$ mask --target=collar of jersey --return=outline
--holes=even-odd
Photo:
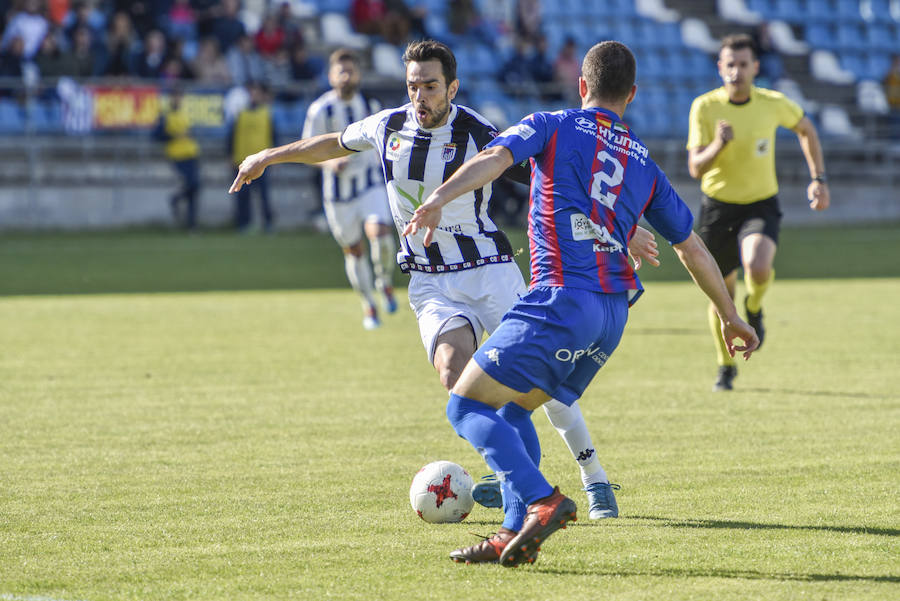
[[[598,112],[601,113],[607,117],[613,122],[617,122],[625,124],[621,117],[620,117],[614,112],[610,110],[599,107],[590,107],[581,110]]]

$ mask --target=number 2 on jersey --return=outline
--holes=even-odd
[[[605,150],[601,150],[597,155],[597,158],[600,162],[600,169],[593,174],[590,197],[611,210],[612,210],[617,199],[617,195],[608,190],[621,184],[623,180],[624,168],[618,159],[610,154]],[[612,174],[605,173],[605,167],[607,163],[612,164],[613,168]]]

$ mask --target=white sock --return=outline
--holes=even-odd
[[[554,399],[553,398],[543,405],[546,414],[550,422],[562,437],[580,468],[582,480],[585,486],[599,482],[608,483],[608,478],[597,457],[595,448],[579,406],[575,401],[570,407]]]
[[[376,284],[379,290],[392,289],[392,276],[396,262],[396,246],[393,234],[386,234],[369,241],[371,259],[374,270]]]
[[[364,302],[364,310],[375,303],[372,295],[372,271],[365,257],[357,257],[349,253],[345,253],[345,269],[347,276],[352,288],[359,293]]]

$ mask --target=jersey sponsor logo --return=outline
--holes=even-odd
[[[599,241],[594,244],[594,252],[621,252],[623,249],[622,245],[610,234],[606,227],[596,223],[582,213],[573,213],[570,220],[573,239],[577,241],[592,240]]]
[[[555,351],[554,356],[557,360],[566,363],[574,363],[583,357],[587,357],[591,359],[601,367],[605,364],[610,356],[592,344],[586,348],[573,350],[565,348],[560,348]]]
[[[576,126],[582,128],[586,130],[590,133],[594,133],[597,126],[596,122],[592,120],[585,117],[579,117],[575,119]],[[606,126],[609,127],[609,122],[606,122]]]
[[[395,186],[398,194],[407,200],[412,204],[413,208],[417,208],[422,205],[423,200],[422,199],[424,188],[423,184],[419,184],[416,198],[404,190],[398,185]]]
[[[441,159],[445,162],[449,162],[453,160],[456,154],[457,147],[455,143],[448,143],[443,145],[441,156]]]
[[[535,134],[536,134],[536,130],[524,123],[520,123],[509,128],[502,133],[501,136],[505,137],[514,135],[519,137],[524,140],[527,140]]]
[[[769,154],[770,141],[767,137],[756,140],[755,151],[756,156],[763,156]]]

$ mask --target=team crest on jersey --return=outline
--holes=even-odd
[[[455,156],[457,148],[456,143],[448,143],[443,145],[441,157],[444,162],[449,162],[453,160]]]
[[[769,150],[769,139],[765,138],[757,139],[756,146],[756,156],[762,156],[768,154]]]

